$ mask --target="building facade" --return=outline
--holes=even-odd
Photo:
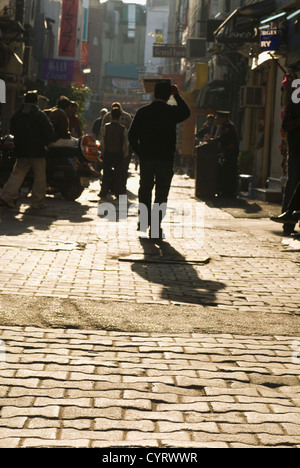
[[[83,58],[87,56],[87,36],[84,35],[87,25],[88,0],[0,0],[0,77],[6,84],[6,103],[1,106],[1,133],[9,132],[9,124],[11,116],[19,104],[24,92],[30,89],[41,89],[50,82],[69,83],[73,82],[84,85],[84,78],[83,73],[85,65]]]
[[[282,90],[282,81],[287,71],[291,71],[296,74],[300,71],[300,26],[300,4],[298,0],[175,0],[175,10],[169,23],[169,34],[186,47],[186,55],[179,63],[171,58],[169,68],[185,75],[185,90],[193,111],[192,115],[194,120],[189,122],[187,133],[191,136],[202,124],[206,114],[218,110],[228,110],[237,127],[240,139],[240,172],[248,171],[254,178],[254,183],[257,188],[256,196],[273,201],[281,199],[284,175],[286,139],[281,130]],[[187,154],[193,151],[192,145],[187,144],[184,150]]]
[[[118,0],[109,0],[102,4],[103,14],[102,30],[100,47],[101,60],[98,65],[99,75],[99,88],[103,107],[110,107],[113,101],[120,101],[125,109],[130,112],[134,112],[141,104],[139,93],[139,74],[143,73],[144,69],[145,36],[146,32],[146,10],[144,6],[137,4],[126,4]]]
[[[300,69],[300,56],[299,41],[299,30],[300,6],[299,1],[283,0],[262,0],[264,1],[247,2],[245,6],[239,9],[221,25],[215,34],[215,43],[217,50],[222,50],[227,54],[230,48],[235,47],[240,55],[247,59],[247,72],[245,85],[240,88],[241,142],[241,154],[247,156],[253,160],[252,172],[256,189],[255,196],[270,201],[280,201],[282,197],[282,190],[285,180],[287,152],[286,147],[286,137],[281,129],[281,113],[283,106],[282,82],[287,71],[297,74]]]
[[[153,54],[153,46],[156,44],[163,44],[167,43],[168,37],[168,22],[170,11],[170,0],[148,0],[147,5],[146,31],[145,44],[145,72],[149,75],[157,75],[161,76],[165,71],[166,63],[166,58],[162,57],[155,57]]]

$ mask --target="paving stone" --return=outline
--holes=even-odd
[[[21,438],[11,437],[12,438],[6,437],[8,438],[4,438],[0,439],[0,448],[4,448],[9,449],[14,448],[18,448],[21,442]]]
[[[122,416],[122,408],[113,406],[105,408],[81,408],[75,407],[69,406],[71,407],[64,407],[62,411],[62,420],[71,419],[77,419],[81,418],[85,419],[104,418],[109,418],[117,420],[120,420]]]
[[[114,421],[112,420],[95,418],[95,430],[107,431],[114,430],[122,430],[126,431],[135,430],[145,432],[153,432],[155,428],[153,422],[149,420],[140,420],[136,421],[132,420],[131,421],[121,420]]]
[[[66,440],[43,440],[39,438],[29,438],[29,437],[22,440],[21,445],[22,448],[89,448],[90,444],[90,441],[86,439],[72,440],[74,439]],[[0,443],[1,445],[1,440]]]
[[[1,408],[1,418],[10,418],[20,416],[42,416],[48,418],[57,418],[59,413],[59,406],[33,407],[22,407],[6,406]]]
[[[111,431],[85,431],[81,430],[81,431],[73,429],[61,429],[61,440],[68,439],[84,439],[101,441],[119,441],[124,440],[124,432],[119,430]]]

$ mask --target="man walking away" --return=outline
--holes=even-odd
[[[185,120],[190,116],[190,110],[187,104],[181,96],[177,85],[172,85],[167,81],[161,81],[156,84],[154,95],[155,99],[152,103],[138,110],[129,131],[129,143],[140,159],[140,179],[139,198],[140,208],[139,229],[144,230],[151,226],[150,237],[159,239],[163,238],[161,226],[161,222],[166,210],[166,205],[173,175],[173,170],[174,156],[176,148],[176,125]],[[152,191],[155,185],[155,205],[163,205],[159,213],[159,219],[153,219],[151,225],[152,201]],[[172,106],[167,103],[172,94],[175,98],[177,105]],[[147,207],[148,226],[144,226],[144,207]],[[153,206],[153,215],[156,211]]]
[[[17,159],[12,174],[4,187],[0,196],[0,205],[15,208],[15,202],[18,197],[20,188],[30,168],[32,168],[34,173],[34,183],[32,187],[32,195],[31,200],[33,209],[42,209],[46,193],[46,146],[55,139],[53,127],[45,113],[39,109],[37,105],[38,99],[37,91],[29,91],[25,96],[25,104],[12,116],[11,123],[11,132],[14,136],[14,154]]]
[[[132,120],[132,115],[124,111],[120,102],[114,102],[111,107],[111,111],[106,114],[103,118],[101,125],[103,127],[108,123],[109,123],[113,120],[112,115],[112,111],[116,108],[120,110],[120,114],[119,123],[125,127],[129,130]],[[127,156],[126,156],[123,167],[123,172],[122,193],[126,195],[129,165],[132,157],[132,152],[130,148],[128,148]]]
[[[123,186],[122,188],[124,169],[124,164],[128,151],[128,132],[125,126],[120,124],[119,122],[121,114],[120,109],[116,108],[111,111],[112,121],[101,128],[101,136],[103,156],[103,176],[100,197],[105,198],[111,188],[117,197],[122,193]]]
[[[132,119],[131,115],[123,110],[122,105],[118,102],[114,102],[111,107],[111,111],[106,113],[103,117],[101,125],[102,127],[111,122],[113,119],[112,113],[113,109],[118,108],[120,111],[120,116],[119,123],[129,129],[130,125],[131,125]]]

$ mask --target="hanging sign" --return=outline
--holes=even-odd
[[[263,30],[261,32],[261,37],[260,42],[262,52],[263,51],[277,51],[279,48],[279,39],[278,32],[277,28],[271,28],[273,29],[269,29]]]
[[[75,58],[76,51],[77,33],[77,26],[78,12],[79,0],[63,0],[61,26],[59,45],[59,57],[70,57]]]

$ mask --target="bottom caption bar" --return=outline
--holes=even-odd
[[[126,466],[132,466],[136,467],[148,464],[152,465],[161,464],[166,464],[170,465],[179,464],[192,465],[194,466],[200,463],[200,449],[186,449],[182,448],[178,449],[167,448],[163,449],[153,448],[130,448],[123,449],[117,448],[119,449],[97,449],[92,453],[88,452],[88,459],[90,454],[93,459],[99,463],[104,467],[110,465],[120,464]]]

